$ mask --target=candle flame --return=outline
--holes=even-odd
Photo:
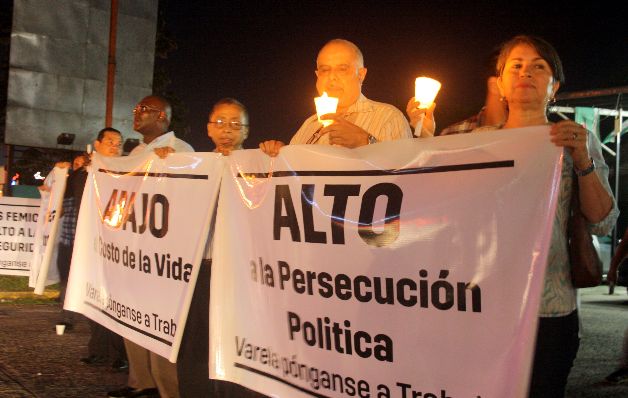
[[[122,221],[123,217],[124,208],[126,201],[124,200],[120,203],[116,204],[113,211],[105,216],[104,222],[108,225],[115,228],[119,227]]]
[[[337,108],[339,99],[335,97],[329,97],[327,93],[323,92],[321,96],[314,99],[317,112],[318,120],[324,127],[328,126],[334,122],[331,120],[322,120],[320,117],[323,115],[331,113],[336,113]]]

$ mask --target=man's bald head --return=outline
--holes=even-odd
[[[144,98],[140,103],[147,103],[153,105],[159,109],[164,112],[165,116],[168,121],[171,121],[172,115],[172,108],[169,102],[164,98],[160,96],[155,95],[151,95]]]
[[[360,68],[364,67],[364,60],[363,55],[360,49],[353,42],[343,39],[336,38],[338,39],[333,39],[327,42],[319,51],[317,58],[317,62],[320,57],[321,53],[327,48],[325,47],[334,46],[345,46],[355,53],[355,58],[356,66]]]
[[[358,100],[361,94],[361,88],[367,73],[367,69],[365,68],[362,54],[358,47],[350,41],[342,39],[335,39],[326,43],[318,53],[316,74],[317,78],[316,87],[320,96],[325,92],[328,95],[339,99],[337,112],[341,113],[345,111]]]
[[[168,131],[172,114],[171,105],[167,100],[159,96],[152,95],[144,98],[137,104],[133,111],[134,115],[134,130],[142,134],[145,138],[158,136]]]

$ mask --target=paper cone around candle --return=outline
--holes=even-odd
[[[333,97],[329,97],[326,92],[322,92],[324,93],[319,97],[314,98],[318,119],[319,122],[325,127],[329,125],[334,121],[330,120],[321,120],[320,116],[331,113],[336,113],[338,102],[338,98]]]
[[[441,83],[431,78],[427,77],[417,77],[415,83],[415,101],[420,102],[419,108],[424,109],[429,108],[432,104],[435,98],[441,87]]]

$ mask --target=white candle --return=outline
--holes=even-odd
[[[319,97],[314,98],[318,119],[319,122],[325,127],[332,124],[333,120],[321,120],[320,116],[331,113],[336,113],[338,102],[338,98],[333,97],[329,97],[326,92],[322,92],[324,93]]]
[[[419,109],[425,109],[430,107],[434,101],[435,98],[441,87],[441,83],[436,80],[426,77],[417,77],[415,83],[415,101],[420,102]]]

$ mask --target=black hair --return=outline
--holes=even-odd
[[[562,84],[565,80],[562,63],[558,54],[554,47],[550,43],[539,37],[524,35],[518,35],[506,42],[501,46],[496,65],[496,71],[498,76],[502,76],[506,61],[512,49],[518,45],[523,44],[527,45],[535,49],[538,54],[548,63],[551,69],[554,80]]]
[[[121,132],[118,130],[114,128],[110,127],[105,127],[99,131],[96,140],[100,142],[101,142],[104,137],[106,132],[111,132],[116,133],[121,136],[122,136]]]
[[[235,99],[230,97],[226,97],[221,99],[214,104],[210,113],[209,112],[209,116],[210,120],[212,115],[220,105],[232,105],[236,106],[240,108],[245,119],[247,124],[248,124],[249,119],[248,112],[245,106],[239,101]]]

